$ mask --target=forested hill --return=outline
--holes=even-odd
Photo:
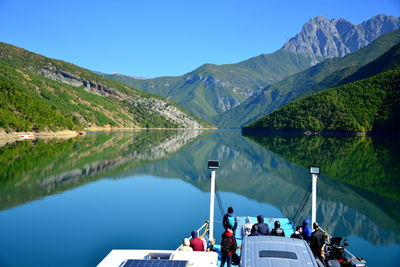
[[[54,131],[68,129],[76,130],[91,127],[99,127],[168,128],[202,128],[201,124],[186,112],[168,100],[139,91],[117,82],[106,79],[87,70],[65,62],[48,58],[8,44],[0,43],[0,128],[7,131],[43,131],[50,130]]]
[[[353,82],[333,88],[327,89],[317,94],[300,99],[290,103],[269,115],[263,117],[245,127],[244,130],[284,130],[307,131],[335,131],[368,132],[378,131],[387,132],[400,132],[400,44],[398,44],[389,51],[357,72],[354,77],[363,77],[366,72],[373,74],[378,71],[383,70],[386,71],[366,79]]]

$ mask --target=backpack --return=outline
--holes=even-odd
[[[229,236],[229,237],[224,236],[221,242],[221,251],[224,253],[228,253],[233,251],[236,250],[236,241],[233,236]]]
[[[233,252],[232,255],[232,265],[240,265],[240,259],[239,255],[235,252]]]

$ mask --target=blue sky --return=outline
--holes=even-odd
[[[277,0],[203,0],[199,1],[183,0],[101,1],[67,0],[0,0],[0,41],[12,44],[46,56],[64,60],[89,69],[108,73],[117,72],[123,74],[147,77],[170,76],[181,75],[194,69],[205,63],[221,64],[238,62],[263,53],[272,53],[281,47],[286,40],[300,31],[303,24],[311,18],[320,15],[330,18],[343,18],[357,24],[377,14],[400,16],[400,0],[337,0],[333,1],[323,0],[305,0],[299,1]]]

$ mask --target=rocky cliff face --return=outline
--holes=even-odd
[[[127,95],[115,89],[95,81],[85,79],[73,73],[59,69],[50,63],[40,69],[39,74],[47,78],[60,82],[74,86],[83,86],[86,91],[105,97],[114,98],[121,101],[127,101],[132,105],[138,107],[138,106],[147,108],[153,112],[161,115],[179,126],[179,127],[196,129],[203,128],[195,119],[171,104],[159,98],[153,97],[142,97],[139,95]]]
[[[312,65],[314,65],[328,58],[338,57],[342,57],[367,45],[381,35],[387,33],[392,32],[400,28],[400,18],[384,15],[378,15],[358,25],[353,24],[345,19],[328,19],[322,16],[311,19],[303,26],[302,31],[292,38],[287,41],[283,47],[284,50],[309,57]]]
[[[112,97],[121,100],[129,100],[128,96],[125,95],[119,92],[114,89],[108,87],[97,82],[84,79],[70,72],[58,69],[50,63],[39,70],[39,74],[45,77],[56,81],[74,86],[84,86],[85,90],[96,94],[102,96]]]
[[[159,114],[165,117],[170,121],[185,128],[195,129],[199,129],[203,128],[197,121],[176,107],[168,103],[157,98],[135,98],[131,103],[135,106],[144,106],[148,108],[154,112]]]

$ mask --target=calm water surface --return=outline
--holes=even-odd
[[[142,131],[130,133],[89,134],[84,137],[67,140],[21,142],[0,147],[0,266],[95,266],[113,249],[175,249],[184,237],[207,220],[209,209],[209,173],[205,166],[208,159],[219,159],[222,166],[217,173],[217,184],[224,208],[233,206],[237,215],[262,215],[270,217],[287,217],[298,225],[304,217],[310,217],[310,198],[302,211],[298,208],[309,187],[311,180],[307,170],[308,165],[319,164],[323,171],[318,183],[318,220],[332,235],[348,237],[352,252],[367,259],[370,266],[397,266],[400,249],[400,158],[399,142],[391,138],[372,138],[261,136],[243,137],[239,131],[177,131]],[[221,213],[216,204],[216,237],[221,234]]]

